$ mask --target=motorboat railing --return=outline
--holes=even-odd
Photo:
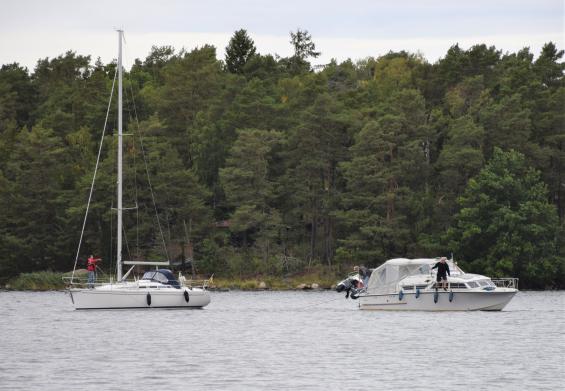
[[[489,279],[495,285],[490,287],[494,288],[495,286],[501,288],[509,288],[518,289],[518,278],[500,278],[496,279]],[[448,290],[455,289],[467,289],[467,287],[464,283],[460,283],[448,281],[447,280],[446,287]],[[433,282],[428,288],[435,289],[443,289],[443,282]]]
[[[494,279],[494,278],[490,280],[497,286],[497,287],[518,289],[518,283],[519,279],[517,278],[498,278]]]

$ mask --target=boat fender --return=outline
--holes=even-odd
[[[454,295],[453,291],[450,291],[449,296],[449,301],[452,302],[454,297]]]
[[[434,293],[434,303],[437,303],[439,298],[439,294],[436,288],[436,291]]]
[[[189,301],[189,294],[187,290],[185,290],[184,293],[184,297],[186,302],[188,303]]]
[[[149,306],[151,306],[151,297],[150,293],[147,293],[146,299],[148,307]]]
[[[404,295],[404,294],[403,290],[400,290],[398,297],[399,301],[401,301],[403,299]]]
[[[420,290],[418,287],[416,290],[415,298],[419,298],[420,294]]]

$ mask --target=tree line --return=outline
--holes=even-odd
[[[171,260],[193,257],[199,272],[228,276],[295,273],[323,264],[337,272],[357,263],[375,267],[393,257],[426,257],[452,254],[467,271],[520,278],[522,288],[565,288],[565,100],[563,51],[550,42],[534,55],[527,47],[513,54],[480,43],[466,50],[454,45],[435,63],[405,51],[360,60],[334,61],[314,70],[310,62],[319,55],[310,33],[299,29],[289,37],[295,53],[288,57],[259,53],[246,30],[235,31],[221,60],[212,45],[177,51],[170,46],[154,47],[145,59],[137,59],[125,74],[124,105],[125,147],[124,187],[125,227],[125,258],[147,260],[163,256],[163,246]],[[0,277],[5,279],[23,272],[42,270],[66,271],[72,268],[117,62],[104,63],[71,51],[54,58],[40,59],[32,72],[14,62],[0,68]],[[93,253],[103,256],[107,268],[115,257],[115,218],[116,104],[112,104],[81,257]],[[155,206],[147,186],[150,179],[156,199]]]

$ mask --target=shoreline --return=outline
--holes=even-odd
[[[344,278],[342,273],[321,269],[288,276],[253,276],[240,278],[214,277],[207,289],[212,292],[247,291],[327,291],[335,289],[336,284]],[[24,273],[0,284],[0,291],[28,291],[32,292],[53,291],[66,291],[66,286],[63,280],[63,276],[70,276],[70,273],[43,271],[44,272]],[[535,289],[521,288],[520,291],[560,291],[560,289],[547,288],[543,289]],[[86,271],[78,271],[75,275],[85,277]],[[198,281],[205,278],[197,278]]]
[[[218,292],[235,290],[244,291],[319,291],[332,290],[340,280],[339,276],[334,276],[335,273],[328,274],[317,271],[298,275],[285,277],[273,276],[261,276],[234,278],[214,277],[207,289]],[[5,291],[30,291],[34,292],[49,291],[66,291],[66,286],[62,279],[70,273],[60,273],[45,271],[47,272],[24,273],[0,285],[0,290]],[[78,273],[79,277],[83,273]]]

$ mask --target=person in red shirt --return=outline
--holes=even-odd
[[[93,287],[93,285],[96,279],[96,264],[102,260],[100,258],[96,258],[95,259],[93,255],[90,255],[87,262],[88,278],[88,285],[89,287]]]

